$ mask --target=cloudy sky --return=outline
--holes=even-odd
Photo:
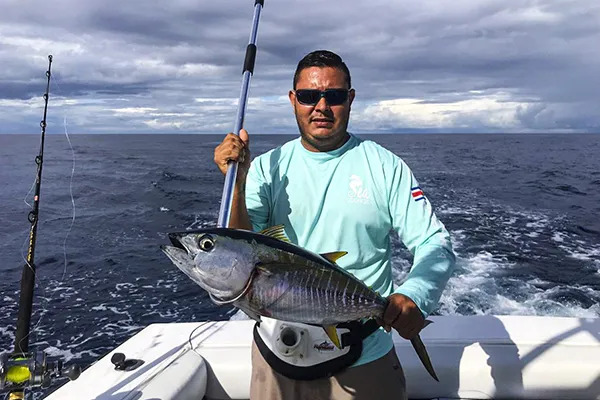
[[[427,1],[333,0],[266,0],[260,19],[256,68],[252,79],[245,125],[251,133],[296,133],[295,121],[287,96],[296,64],[308,51],[327,48],[340,54],[349,66],[357,95],[352,111],[350,130],[359,133],[422,131],[433,132],[600,132],[600,3],[596,0],[431,0]],[[69,0],[0,0],[0,133],[39,133],[48,53],[53,57],[48,133],[64,132],[65,119],[69,133],[226,133],[233,129],[241,82],[241,71],[254,11],[254,0],[115,0],[93,1]]]

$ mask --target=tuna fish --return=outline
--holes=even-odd
[[[285,234],[283,226],[279,225],[260,232],[223,228],[208,228],[190,231],[168,233],[172,246],[161,245],[162,250],[176,266],[198,285],[204,289],[215,304],[235,306],[257,321],[263,316],[285,321],[318,325],[322,326],[333,343],[339,348],[340,344],[336,329],[338,323],[382,317],[388,301],[357,278],[337,265],[336,260],[348,253],[342,251],[320,254],[314,253],[291,243]],[[434,379],[438,380],[423,342],[418,335],[411,342],[423,364]]]

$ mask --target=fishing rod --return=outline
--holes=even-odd
[[[45,135],[47,123],[46,122],[53,55],[48,55],[49,64],[46,73],[47,81],[46,90],[43,96],[45,102],[43,118],[40,123],[41,131],[41,141],[39,153],[36,157],[37,171],[32,209],[27,216],[31,225],[29,237],[29,244],[27,256],[22,275],[18,314],[15,337],[15,346],[13,354],[0,354],[0,391],[9,390],[8,400],[21,400],[25,398],[24,389],[31,387],[48,387],[53,379],[59,377],[66,377],[72,380],[79,378],[81,370],[79,366],[73,365],[64,369],[62,361],[49,362],[44,352],[32,352],[29,347],[30,325],[32,312],[36,270],[34,259],[35,248],[37,236],[38,220]]]
[[[233,133],[238,135],[243,126],[248,94],[249,85],[254,68],[257,47],[256,46],[257,31],[261,12],[264,5],[264,0],[255,0],[253,23],[249,43],[246,50],[243,72],[242,85],[238,106],[237,114]],[[238,167],[238,163],[229,160],[222,197],[217,227],[228,227],[230,218],[234,186],[237,175]]]

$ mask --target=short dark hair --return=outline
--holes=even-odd
[[[350,90],[351,86],[351,79],[349,69],[340,56],[330,51],[324,50],[317,50],[308,54],[301,59],[298,64],[294,75],[293,86],[294,90],[295,90],[301,71],[311,67],[330,67],[338,69],[345,73],[346,77],[346,81]]]

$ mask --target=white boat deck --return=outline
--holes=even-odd
[[[561,318],[557,317],[481,316],[445,316],[430,318],[435,322],[420,333],[441,382],[436,382],[428,374],[417,357],[410,343],[394,333],[396,349],[406,375],[410,399],[458,398],[471,399],[512,398],[519,399],[600,399],[600,319]],[[152,324],[83,372],[78,380],[68,383],[45,399],[51,400],[74,399],[114,400],[119,399],[153,400],[182,399],[248,399],[251,373],[250,357],[253,320],[163,324]],[[110,359],[114,352],[124,353],[127,358],[143,359],[144,363],[134,371],[116,371]]]

